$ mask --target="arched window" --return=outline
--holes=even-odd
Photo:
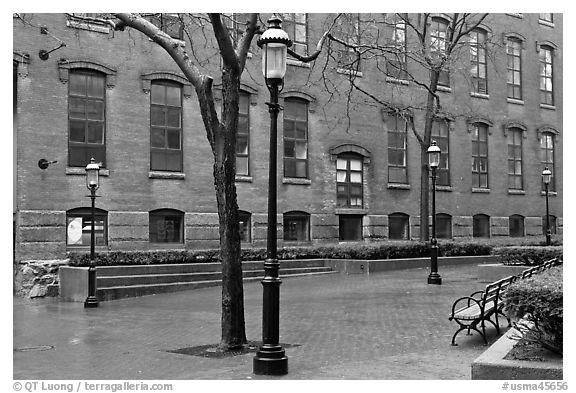
[[[452,239],[452,216],[448,214],[442,213],[438,213],[436,216],[436,237],[440,239]]]
[[[487,32],[482,29],[475,29],[470,34],[470,50],[472,89],[473,93],[488,94],[487,73],[487,63],[486,48]]]
[[[250,101],[250,95],[244,91],[240,91],[239,98],[239,108],[236,147],[236,174],[239,175],[248,176],[250,173],[249,163],[250,159],[250,119],[249,115]]]
[[[284,239],[286,241],[310,241],[310,214],[300,211],[292,211],[284,213],[283,217]]]
[[[546,167],[552,172],[552,176],[548,187],[550,191],[556,191],[555,182],[555,168],[554,164],[555,158],[555,134],[549,132],[545,132],[541,134],[540,141],[540,147],[541,167],[543,171]],[[545,186],[542,180],[542,190],[545,190]]]
[[[247,243],[251,243],[251,213],[245,211],[239,210],[238,213],[239,224],[240,238],[241,242]]]
[[[388,215],[388,222],[389,232],[388,237],[392,240],[409,240],[409,215],[402,213],[393,213]]]
[[[477,214],[473,216],[473,238],[490,238],[490,216],[483,214]]]
[[[284,148],[284,177],[291,178],[308,178],[308,101],[299,98],[291,97],[287,97],[284,102],[283,122],[284,134],[283,138]]]
[[[515,37],[508,37],[506,42],[507,64],[507,98],[522,100],[523,96],[522,91],[522,41]]]
[[[542,104],[554,105],[553,78],[553,54],[554,50],[552,47],[543,45],[539,47],[539,54],[540,70],[539,74],[540,82],[540,96]]]
[[[173,209],[158,209],[149,212],[149,239],[150,243],[175,243],[184,244],[184,213],[181,211]]]
[[[182,133],[182,85],[178,83],[168,80],[153,80],[151,84],[150,105],[150,170],[163,171],[182,172],[183,164]]]
[[[68,166],[85,167],[92,158],[106,167],[105,121],[106,105],[106,74],[89,69],[77,68],[69,70],[68,115]]]
[[[430,32],[431,41],[430,46],[432,54],[437,58],[445,56],[447,44],[447,38],[448,22],[441,18],[433,18],[431,23]],[[438,85],[448,87],[450,86],[450,77],[448,69],[441,69],[438,81]]]
[[[91,208],[82,207],[69,210],[66,212],[67,232],[67,247],[90,247],[91,243]],[[107,216],[108,212],[104,210],[96,208],[95,213],[94,225],[95,229],[95,246],[105,246],[107,243]]]
[[[525,235],[524,221],[524,217],[520,215],[511,215],[509,218],[509,236],[512,237],[524,237]]]
[[[472,143],[472,187],[477,188],[489,188],[488,175],[488,125],[478,122],[473,124]]]
[[[344,153],[339,155],[336,161],[337,187],[337,208],[363,208],[363,157],[355,153]]]
[[[507,133],[508,155],[508,188],[512,190],[523,190],[523,166],[522,161],[523,149],[522,145],[523,133],[522,129],[515,127],[509,128]]]

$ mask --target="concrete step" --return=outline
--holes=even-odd
[[[221,285],[221,279],[213,279],[211,280],[206,280],[186,282],[177,282],[131,285],[123,285],[108,287],[98,287],[96,295],[100,301],[106,301],[132,297],[196,289]],[[309,269],[286,269],[280,274],[280,278],[285,279],[285,278],[309,276],[339,273],[329,268],[311,268]],[[263,277],[263,272],[261,271],[256,275],[246,274],[242,281],[247,282],[260,281]]]

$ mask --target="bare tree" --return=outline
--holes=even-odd
[[[357,93],[387,110],[396,113],[405,118],[420,147],[420,240],[427,240],[429,236],[429,197],[430,193],[427,149],[431,144],[433,126],[435,121],[452,117],[443,110],[440,96],[438,90],[439,82],[454,70],[456,64],[464,58],[469,58],[471,51],[477,49],[481,44],[485,48],[487,43],[470,42],[469,35],[482,24],[488,14],[472,14],[466,13],[442,14],[447,23],[440,29],[436,25],[431,14],[423,14],[340,14],[334,19],[340,21],[332,33],[328,34],[330,52],[328,57],[339,63],[339,66],[345,70],[349,84],[348,94]],[[402,97],[392,100],[380,91],[367,87],[356,78],[361,61],[372,65],[376,70],[394,78],[403,79],[418,87],[416,95],[403,100]],[[333,77],[323,72],[324,83],[328,90],[334,89]],[[415,125],[414,112],[423,113],[424,123],[421,130]],[[410,61],[411,67],[406,69],[406,61]],[[347,52],[347,56],[342,56],[342,51]],[[407,36],[411,37],[410,41],[405,40]]]

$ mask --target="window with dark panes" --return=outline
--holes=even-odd
[[[284,240],[287,241],[309,241],[310,239],[309,229],[310,223],[310,215],[306,213],[294,211],[295,212],[288,212],[284,214],[283,218]]]
[[[552,235],[557,234],[557,220],[556,216],[550,215],[549,214],[549,219],[550,231]],[[542,216],[542,223],[543,235],[546,235],[547,229],[546,224],[547,226],[547,220],[546,216]]]
[[[183,40],[183,24],[178,14],[170,14],[162,13],[160,14],[154,14],[146,17],[147,19],[157,27],[167,34],[172,38]]]
[[[522,100],[522,63],[521,58],[522,42],[514,38],[508,38],[506,47],[507,57],[507,97]]]
[[[448,214],[442,213],[438,213],[436,216],[436,237],[440,239],[452,239],[452,216]]]
[[[339,68],[353,72],[360,71],[360,59],[357,52],[354,50],[354,46],[360,45],[360,18],[358,14],[352,13],[348,14],[341,14],[340,25],[337,27],[342,38],[349,46],[341,45],[335,53],[336,58]]]
[[[240,238],[241,242],[250,243],[251,241],[251,213],[244,211],[238,211]]]
[[[482,123],[475,123],[472,135],[472,187],[479,188],[489,188],[488,179],[488,126]]]
[[[339,215],[339,241],[355,241],[363,239],[362,232],[362,215]]]
[[[539,51],[540,73],[539,71],[540,83],[540,91],[541,103],[549,105],[554,105],[553,82],[553,49],[549,47],[545,46],[541,46]]]
[[[284,118],[283,122],[284,136],[283,140],[284,144],[284,177],[299,178],[308,178],[308,102],[304,100],[296,98],[286,98],[284,104]]]
[[[522,160],[522,146],[523,130],[516,128],[510,128],[508,131],[507,141],[508,145],[508,188],[512,189],[523,190]]]
[[[388,238],[392,240],[409,240],[409,215],[402,213],[393,213],[388,215]]]
[[[512,237],[521,237],[525,236],[524,225],[524,217],[520,215],[513,215],[509,217],[509,236]]]
[[[337,157],[336,165],[337,185],[337,207],[342,208],[363,208],[363,160],[360,155],[352,154],[343,154]]]
[[[250,143],[250,120],[249,122],[250,95],[241,91],[239,98],[239,109],[236,148],[236,175],[249,175],[249,165]]]
[[[552,173],[550,182],[548,186],[550,191],[556,191],[555,182],[554,157],[554,149],[555,141],[554,134],[547,132],[542,134],[540,140],[540,147],[541,167],[542,171],[547,167]],[[545,186],[542,180],[542,190],[545,190]]]
[[[182,88],[179,84],[168,81],[154,81],[151,85],[151,94],[150,117],[151,128],[150,145],[150,170],[181,172],[183,163],[182,144]]]
[[[151,243],[184,243],[184,213],[180,211],[172,209],[160,209],[149,212],[149,239]]]
[[[399,20],[401,18],[396,18],[398,20],[394,22],[392,30],[392,44],[395,52],[387,58],[387,63],[386,72],[388,76],[397,79],[407,79],[406,46],[406,24],[403,20]]]
[[[487,77],[487,70],[486,41],[486,32],[482,30],[476,29],[470,33],[471,76],[473,87],[473,92],[484,94],[488,94]]]
[[[431,44],[430,43],[431,50],[437,60],[444,56],[446,52],[448,23],[445,20],[437,18],[432,19],[430,28]],[[450,85],[450,77],[448,69],[441,69],[438,81],[438,85],[449,87]]]
[[[406,184],[408,183],[407,172],[407,121],[406,117],[396,114],[391,114],[386,118],[388,133],[388,183],[399,183]]]
[[[307,13],[284,13],[279,15],[282,20],[282,29],[287,32],[293,43],[291,49],[300,55],[307,56],[308,52],[307,41]]]
[[[450,186],[449,145],[449,124],[448,120],[440,119],[435,119],[432,128],[432,139],[436,141],[437,145],[441,149],[440,162],[437,171],[438,180],[437,181],[437,185],[446,186]]]
[[[473,238],[490,238],[490,216],[483,214],[478,214],[473,216]]]
[[[91,243],[91,225],[92,221],[90,208],[77,208],[66,211],[67,233],[67,246],[72,247],[90,247]],[[107,212],[104,210],[96,208],[94,217],[95,241],[95,246],[105,246],[107,243]]]
[[[105,168],[106,162],[105,127],[105,85],[106,79],[105,75],[87,70],[71,70],[69,78],[68,115],[69,132],[68,143],[68,165],[84,167],[90,162],[92,157]]]

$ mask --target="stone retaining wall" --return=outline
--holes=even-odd
[[[58,272],[60,266],[68,264],[69,259],[63,260],[34,260],[22,261],[14,265],[14,285],[13,289],[14,295],[31,298],[49,296],[58,296],[59,292],[59,279]]]

